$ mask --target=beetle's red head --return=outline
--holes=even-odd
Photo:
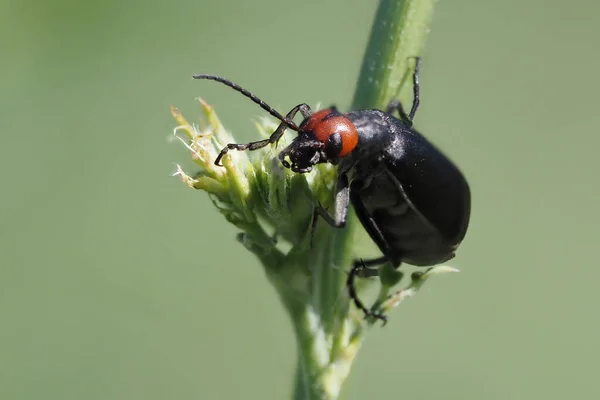
[[[337,164],[340,158],[352,152],[358,143],[358,133],[352,121],[334,109],[325,109],[312,114],[301,123],[298,130],[298,135],[289,146],[278,155],[284,166],[291,169],[295,172],[310,172],[314,165],[327,162]],[[289,158],[290,163],[285,158]]]

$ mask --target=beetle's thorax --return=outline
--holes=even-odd
[[[366,175],[370,174],[377,167],[385,153],[383,150],[397,144],[393,143],[398,137],[393,135],[388,122],[389,116],[380,110],[364,110],[347,113],[346,115],[352,122],[357,129],[358,137],[358,142],[353,152],[340,159],[338,170],[344,172],[354,168],[353,174],[363,175],[362,172]]]

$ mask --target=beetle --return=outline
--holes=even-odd
[[[413,120],[420,103],[419,84],[420,58],[416,58],[413,76],[413,103],[407,115],[399,101],[393,101],[386,110],[370,109],[341,113],[334,107],[313,112],[306,103],[299,104],[283,116],[255,95],[229,80],[218,76],[199,74],[192,78],[217,81],[243,94],[281,122],[269,138],[245,144],[232,143],[223,148],[214,163],[219,166],[222,158],[230,150],[256,150],[277,142],[288,128],[299,133],[290,144],[277,155],[284,166],[298,173],[308,173],[318,163],[329,163],[337,166],[337,181],[333,215],[320,206],[315,207],[315,216],[320,216],[330,225],[337,228],[345,227],[350,203],[362,224],[383,255],[375,259],[355,261],[346,283],[350,297],[366,316],[381,319],[385,324],[387,317],[364,306],[358,297],[354,285],[355,276],[376,276],[378,271],[369,267],[390,263],[396,270],[403,263],[424,267],[436,265],[452,258],[466,234],[470,218],[471,197],[469,185],[460,170],[439,150],[413,127]],[[303,121],[298,125],[292,121],[299,111]]]

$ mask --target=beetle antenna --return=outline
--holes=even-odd
[[[289,128],[293,130],[298,131],[298,126],[292,121],[287,119],[281,114],[262,100],[255,95],[249,91],[243,88],[237,84],[227,79],[217,76],[202,74],[197,74],[192,76],[194,80],[195,79],[199,79],[212,80],[223,84],[239,92],[260,106],[263,110],[267,111],[270,115],[276,118],[285,123]]]

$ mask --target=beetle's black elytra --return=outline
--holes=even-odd
[[[229,150],[255,150],[277,142],[288,128],[299,133],[291,144],[279,153],[279,159],[285,167],[299,173],[311,172],[313,166],[320,163],[337,164],[337,180],[334,216],[319,206],[314,211],[333,227],[345,227],[349,204],[353,206],[360,222],[384,255],[376,259],[355,262],[347,281],[349,294],[356,306],[369,316],[386,321],[385,316],[365,307],[358,297],[354,285],[354,279],[363,268],[390,262],[396,269],[403,263],[419,266],[431,266],[450,260],[467,232],[470,216],[470,191],[468,183],[457,167],[441,152],[413,127],[413,119],[420,103],[419,88],[420,59],[417,57],[413,80],[413,103],[407,115],[399,101],[393,101],[385,111],[375,109],[352,111],[345,114],[339,113],[334,107],[314,112],[304,103],[293,108],[285,117],[250,92],[224,78],[208,75],[194,75],[194,79],[206,79],[220,82],[243,94],[281,122],[269,139],[243,144],[227,144],[215,161],[216,166]],[[292,121],[299,111],[304,120],[298,126]],[[398,113],[399,118],[392,115]]]

